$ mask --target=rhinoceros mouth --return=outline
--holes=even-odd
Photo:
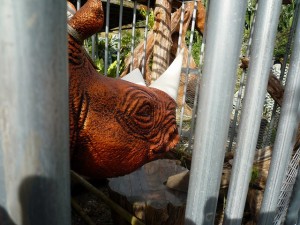
[[[179,136],[177,126],[172,126],[174,127],[170,127],[164,138],[160,140],[160,142],[151,146],[150,148],[149,157],[150,159],[154,157],[155,158],[159,155],[163,154],[167,152],[176,147],[177,144],[179,140]]]

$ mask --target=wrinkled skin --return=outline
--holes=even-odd
[[[175,116],[176,104],[174,100],[165,93],[157,89],[138,85],[118,79],[109,78],[98,74],[82,49],[81,44],[69,35],[68,40],[68,53],[70,78],[69,97],[70,119],[70,139],[71,165],[72,169],[85,176],[95,178],[108,178],[128,174],[148,162],[162,157],[164,153],[175,146],[179,140]],[[85,39],[100,29],[103,23],[103,14],[101,2],[97,0],[89,0],[68,23]]]

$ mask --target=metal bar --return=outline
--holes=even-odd
[[[95,59],[95,54],[96,50],[95,52],[96,48],[96,36],[94,33],[94,36],[93,34],[91,38],[92,42],[92,56],[91,57],[94,62]]]
[[[179,53],[182,47],[181,45],[182,41],[182,35],[183,25],[184,19],[185,5],[185,1],[183,1],[182,4],[181,8],[180,23],[179,31],[178,44],[177,54]]]
[[[290,53],[291,49],[292,42],[294,37],[296,24],[296,19],[294,18],[297,18],[299,13],[299,0],[294,3],[295,5],[295,9],[292,23],[288,38],[288,41],[285,48],[285,53],[283,62],[281,66],[280,81],[283,81],[284,77],[286,73],[286,67]],[[275,102],[274,103],[272,113],[272,118],[270,124],[269,123],[268,133],[266,136],[264,143],[269,145],[272,134],[272,132],[275,127],[278,123],[278,118],[279,116],[277,112],[278,110],[279,105]]]
[[[199,95],[198,96],[199,91],[201,78],[203,73],[202,74],[203,70],[204,52],[206,43],[206,29],[205,27],[203,35],[202,42],[200,49],[199,68],[196,86],[194,101],[193,106],[194,106],[193,109],[191,125],[189,135],[188,150],[187,148],[188,153],[192,153],[194,147],[194,143],[195,135],[194,137],[195,131],[195,122],[197,118],[198,105],[198,101]],[[209,14],[209,8],[207,4],[206,6],[206,16],[205,20],[206,22]]]
[[[195,23],[196,19],[197,7],[198,1],[194,0],[194,6],[192,18],[191,31],[189,43],[188,53],[188,57],[187,61],[184,85],[184,89],[182,99],[182,105],[180,111],[180,119],[179,126],[178,131],[179,129],[179,134],[182,135],[182,128],[184,116],[184,108],[186,99],[187,89],[189,79],[190,69],[190,65],[192,49],[193,42],[195,29]]]
[[[271,164],[266,186],[266,190],[263,200],[259,220],[259,224],[270,224],[274,218],[281,187],[288,164],[289,160],[290,160],[295,140],[299,119],[298,110],[300,98],[300,63],[299,65],[300,57],[300,31],[299,14],[297,18],[296,35],[294,41],[290,64],[285,89],[278,128],[274,145]]]
[[[142,66],[141,71],[142,75],[145,75],[146,59],[146,50],[148,34],[148,27],[150,26],[148,26],[150,10],[150,0],[148,0],[147,7],[147,12],[145,25],[144,40],[144,47],[143,51]]]
[[[241,109],[241,104],[245,87],[246,78],[247,74],[247,70],[243,68],[243,72],[239,83],[239,87],[237,99],[235,106],[234,112],[234,116],[232,124],[233,125],[231,129],[231,134],[227,151],[231,151],[233,146],[234,139],[236,136],[236,132],[238,125],[238,119],[239,113]],[[245,56],[246,57],[248,58],[250,54],[250,48],[252,41],[256,18],[256,13],[258,4],[256,2],[255,8],[255,12],[253,20],[251,24],[250,31],[250,36],[247,44],[247,48]]]
[[[117,58],[117,66],[116,77],[119,77],[120,69],[120,51],[121,47],[122,31],[122,26],[123,10],[123,0],[120,1],[120,5],[119,22],[118,37],[118,41]]]
[[[29,224],[36,225],[41,223],[47,225],[59,224],[70,225],[71,221],[70,207],[69,154],[68,89],[66,23],[66,2],[61,0],[45,1],[27,0],[29,1],[1,1],[0,14],[0,29],[2,34],[0,38],[1,57],[0,64],[0,174],[0,224]]]
[[[198,69],[202,72],[199,72],[196,83],[195,96],[193,106],[192,119],[190,129],[188,145],[188,150],[187,148],[188,153],[192,153],[193,149],[194,138],[195,128],[195,122],[197,118],[197,114],[196,114],[198,107],[198,96],[202,74],[203,60],[204,56],[205,40],[205,33],[204,33],[201,46],[200,52],[200,56],[199,61],[200,69]]]
[[[104,68],[104,75],[107,76],[108,68],[108,62],[109,48],[108,50],[109,44],[109,38],[108,40],[109,32],[109,28],[110,12],[110,0],[107,0],[106,5],[106,17],[105,24],[106,22],[105,29],[105,51]]]
[[[193,154],[187,202],[185,224],[189,225],[208,224],[214,224],[214,218],[217,202],[225,152],[225,148],[229,125],[229,120],[232,109],[232,103],[237,65],[242,41],[243,30],[247,1],[235,0],[226,0],[222,1],[214,0],[209,1],[209,13],[206,27],[207,31],[206,38],[205,59],[199,95],[199,104],[197,112],[197,118],[195,130],[195,144]]]
[[[251,173],[261,120],[269,75],[272,62],[272,57],[276,35],[277,28],[281,6],[281,2],[276,0],[258,1],[255,27],[253,35],[253,41],[250,50],[250,62],[243,106],[241,114],[241,119],[237,139],[237,150],[236,148],[229,189],[225,211],[225,225],[237,224],[241,224],[245,205],[246,198],[251,177]]]
[[[76,9],[79,10],[81,6],[81,0],[77,0],[77,2]]]
[[[133,16],[132,29],[131,46],[131,56],[130,71],[134,70],[133,69],[134,52],[135,42],[136,38],[135,37],[136,19],[136,13],[137,5],[137,1],[134,1]]]

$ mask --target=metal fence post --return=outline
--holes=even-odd
[[[299,19],[300,15],[298,14],[296,30],[294,41],[293,50],[291,57],[284,94],[283,103],[281,110],[281,113],[272,155],[272,159],[264,196],[260,213],[259,222],[258,224],[269,224],[273,222],[280,192],[283,180],[287,170],[288,163],[291,158],[292,151],[296,140],[296,136],[299,120],[298,110],[300,98],[300,32],[300,26]]]
[[[250,62],[244,101],[241,116],[241,120],[237,140],[237,147],[233,166],[225,212],[225,220],[224,224],[228,225],[231,224],[241,224],[251,175],[251,171],[253,163],[256,147],[263,108],[266,93],[266,89],[270,71],[273,51],[279,17],[281,6],[281,2],[274,0],[258,1],[256,21],[253,35],[250,58]]]
[[[209,8],[207,24],[207,30],[204,66],[199,95],[199,103],[197,111],[197,120],[195,130],[195,141],[192,161],[185,222],[190,225],[207,224],[213,224],[214,220],[221,177],[229,124],[230,114],[232,110],[232,104],[236,72],[242,39],[244,21],[247,1],[235,0],[226,0],[222,1],[214,0],[209,1]]]
[[[0,224],[30,224],[34,225],[41,224],[49,225],[58,224],[69,225],[70,221],[69,148],[68,95],[66,12],[66,1],[56,0],[51,1],[45,0],[34,0],[20,1],[0,0],[0,47],[1,51],[0,60],[0,190]]]

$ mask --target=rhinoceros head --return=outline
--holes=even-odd
[[[147,87],[143,82],[136,84],[129,81],[133,77],[141,81],[141,76],[136,70],[123,79],[114,79],[98,74],[81,45],[83,40],[100,29],[103,23],[103,14],[101,2],[97,0],[89,0],[68,22],[69,29],[68,44],[68,51],[70,79],[69,95],[70,121],[70,138],[71,168],[83,175],[96,178],[104,178],[124,175],[133,171],[150,161],[162,157],[164,153],[175,146],[179,139],[175,116],[176,108],[176,95],[172,88],[172,82],[166,82],[174,79],[178,84],[181,65],[182,55],[175,61],[160,79],[155,82],[151,87]],[[176,71],[178,77],[174,77],[174,66]],[[161,83],[166,83],[164,87]]]

